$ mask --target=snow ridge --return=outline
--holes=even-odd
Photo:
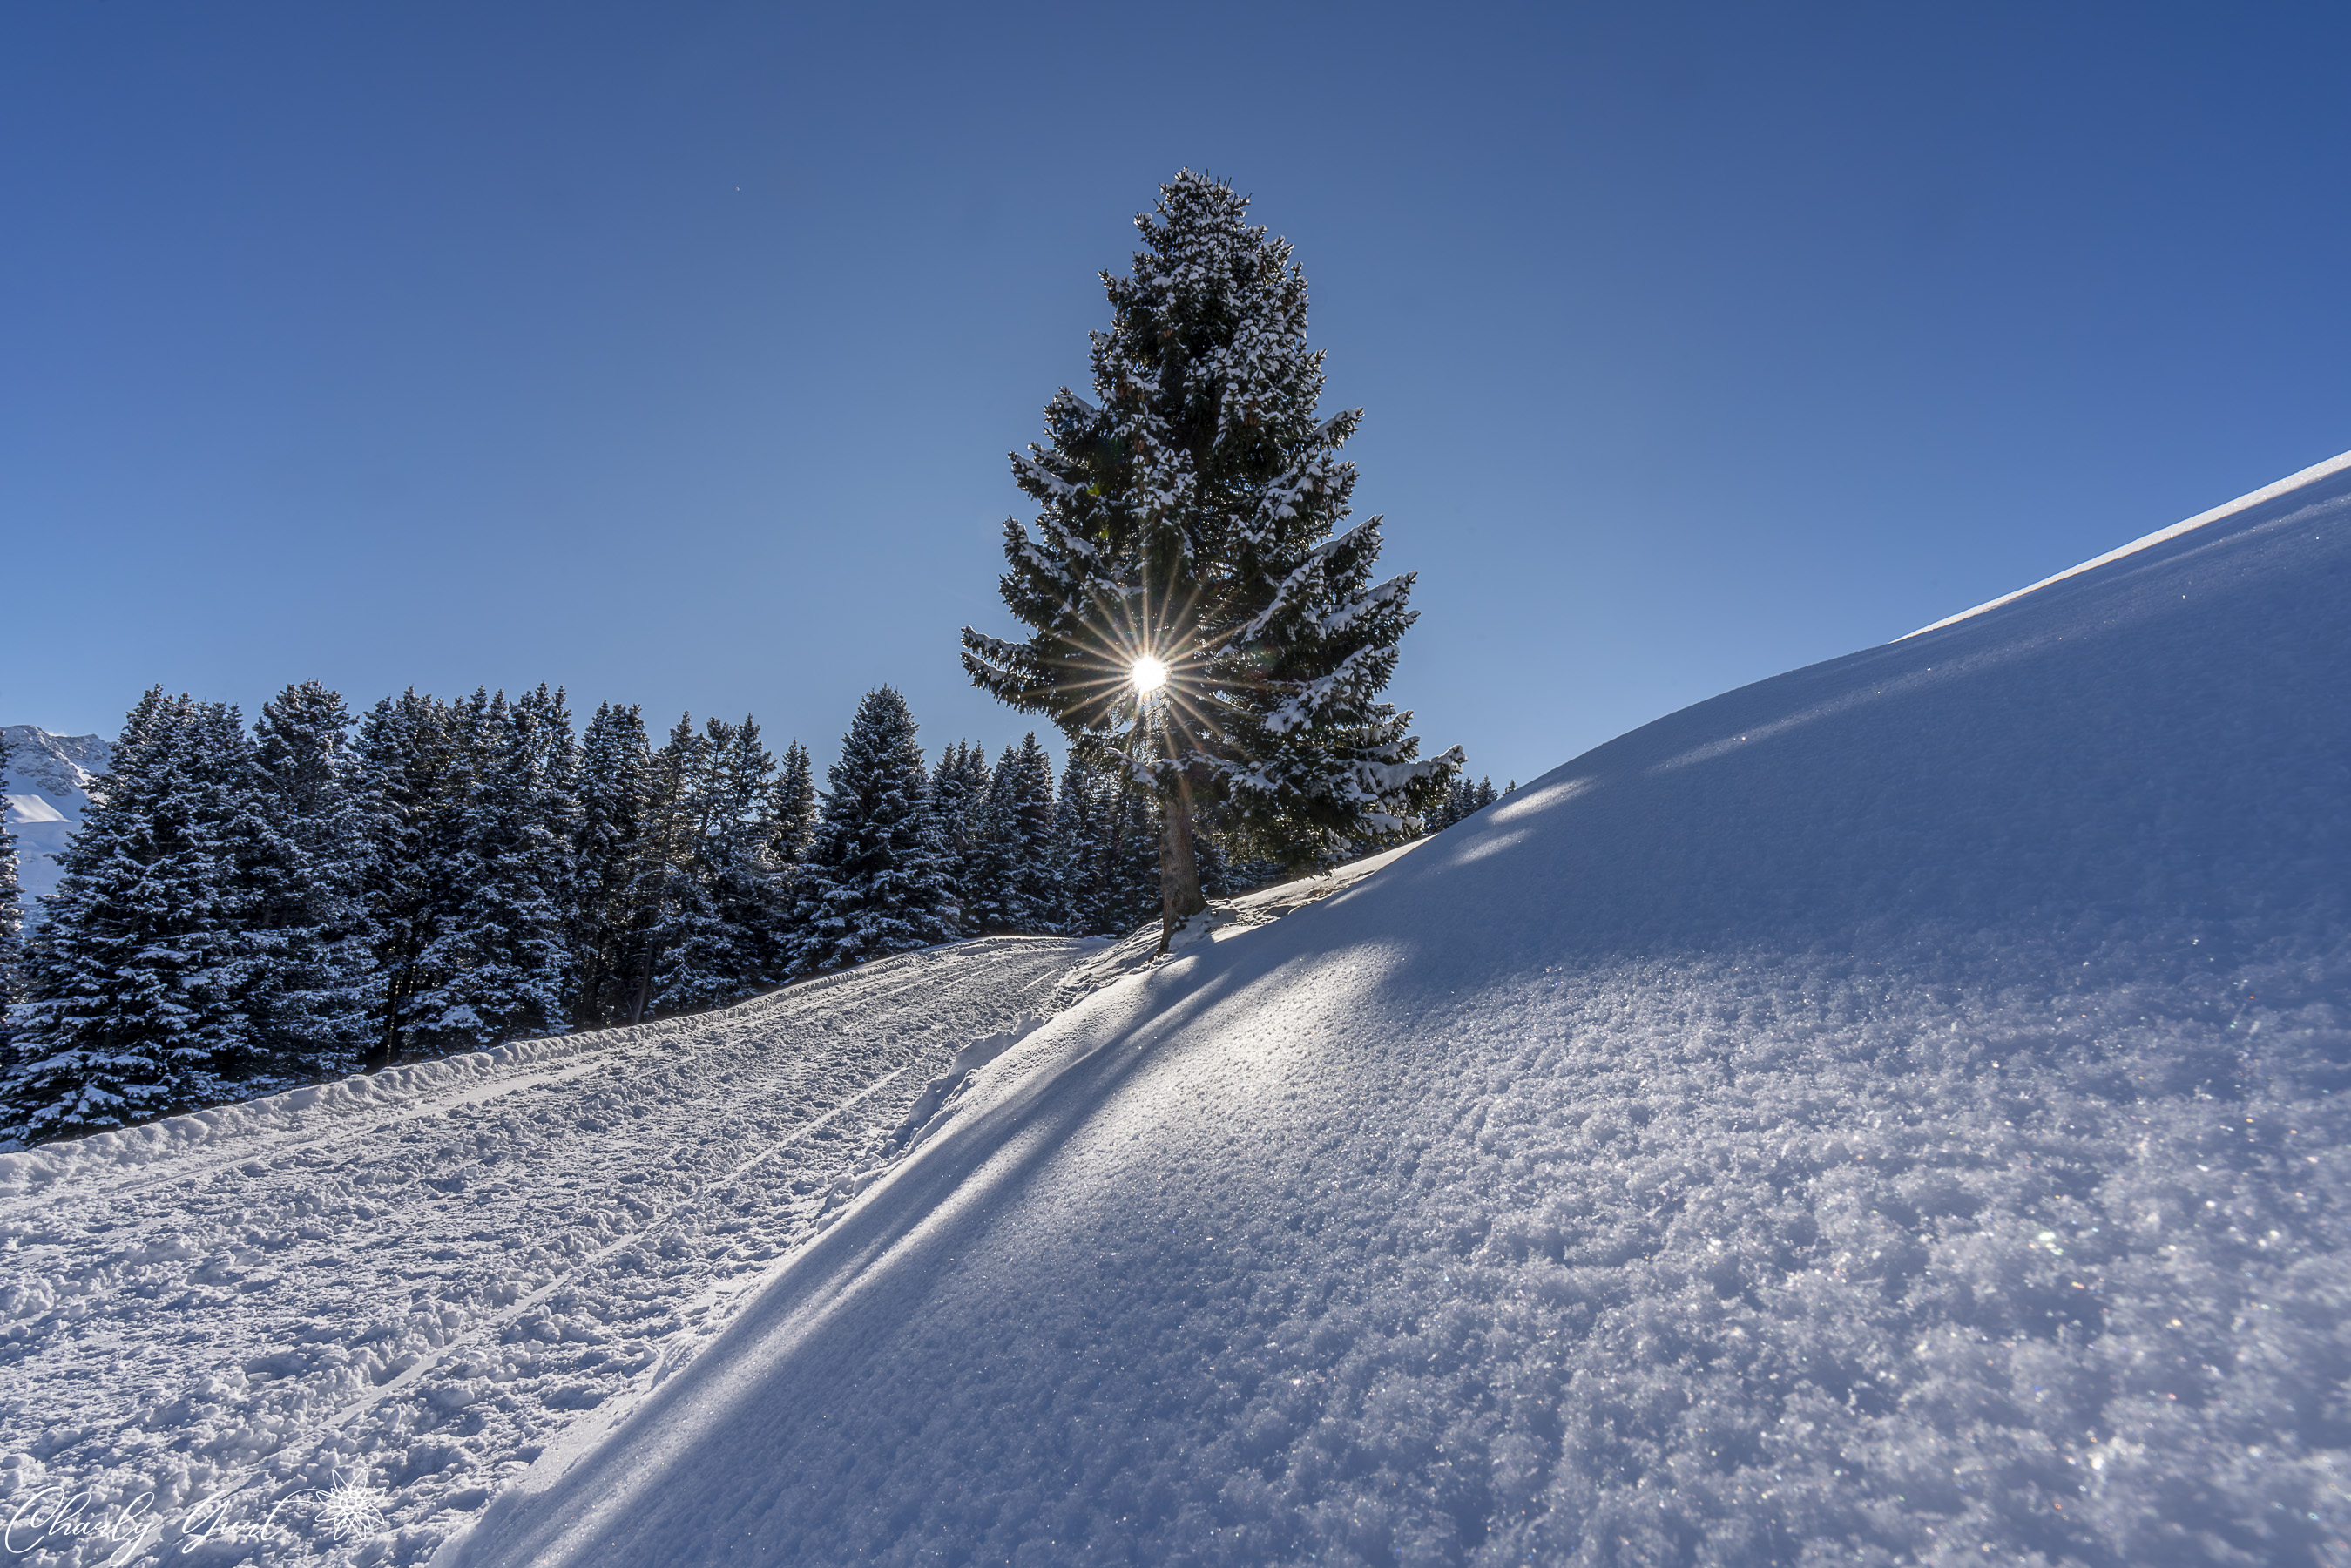
[[[2039,591],[2174,539],[2195,529],[2240,514],[2286,495],[2317,486],[2318,483],[2351,468],[2351,452],[2344,453],[2187,519],[2151,533],[2067,570],[1908,633],[1898,642],[1928,633],[1992,611]]]

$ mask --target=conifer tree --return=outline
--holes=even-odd
[[[80,828],[59,859],[61,877],[27,958],[30,998],[6,1094],[16,1135],[32,1142],[141,1122],[204,1102],[220,1075],[250,1069],[257,1046],[252,1009],[260,967],[246,933],[253,910],[253,889],[240,875],[234,836],[253,802],[246,741],[234,708],[165,695],[158,686],[132,709]]]
[[[807,857],[819,821],[819,801],[808,750],[796,740],[788,744],[772,798],[773,851],[788,882]]]
[[[1053,853],[1056,894],[1055,929],[1064,934],[1077,936],[1095,934],[1094,916],[1100,902],[1102,811],[1092,769],[1072,758],[1061,775],[1055,808]]]
[[[433,994],[441,977],[427,970],[423,962],[469,890],[455,878],[461,821],[460,793],[472,770],[462,767],[457,726],[450,705],[411,688],[396,698],[383,698],[361,719],[354,745],[370,843],[364,872],[368,917],[373,934],[376,1018],[366,1066],[381,1068],[411,1047],[423,998]]]
[[[780,963],[781,913],[768,852],[768,822],[765,809],[774,780],[775,760],[761,743],[756,721],[747,716],[740,727],[709,719],[699,745],[690,749],[694,769],[683,793],[688,804],[679,816],[687,828],[676,842],[682,862],[664,919],[654,932],[659,974],[652,1006],[660,1014],[702,1010],[745,998],[773,980]]]
[[[796,884],[789,963],[796,976],[841,969],[877,957],[952,939],[956,915],[946,853],[928,800],[928,779],[913,717],[900,694],[885,686],[867,694],[844,740],[840,760],[830,769],[822,815],[814,843]]]
[[[642,836],[632,894],[644,927],[635,956],[627,1021],[635,1023],[653,1015],[666,970],[670,946],[682,932],[709,916],[705,886],[694,874],[693,861],[713,800],[708,785],[711,740],[695,728],[690,714],[684,714],[652,759]]]
[[[1054,865],[1059,885],[1061,930],[1070,935],[1125,936],[1159,915],[1160,901],[1158,814],[1155,801],[1121,773],[1092,766],[1073,757],[1064,772],[1054,820]]]
[[[564,934],[573,805],[565,796],[571,779],[569,727],[561,695],[543,688],[516,704],[480,692],[453,711],[455,764],[448,784],[455,817],[439,869],[450,888],[462,893],[417,962],[433,987],[416,998],[411,1036],[420,1046],[440,1051],[473,1049],[523,1037],[564,1031],[569,1019],[574,973]]]
[[[1162,875],[1165,842],[1161,812],[1151,794],[1119,778],[1106,821],[1109,830],[1104,841],[1103,900],[1101,928],[1107,934],[1124,936],[1164,916],[1164,879]]]
[[[630,1004],[628,983],[644,934],[635,897],[652,759],[639,706],[604,703],[593,714],[581,738],[579,827],[573,841],[574,891],[569,936],[580,977],[576,1020],[586,1025],[608,1024],[626,1017]]]
[[[990,779],[984,748],[962,740],[944,747],[931,779],[929,807],[939,831],[951,888],[958,908],[957,930],[966,936],[979,934],[986,917],[987,798]]]
[[[1053,776],[1050,758],[1031,731],[1019,747],[1006,747],[990,777],[985,802],[977,887],[979,929],[1033,934],[1053,928],[1060,899],[1053,831]]]
[[[1039,507],[1034,540],[1017,519],[1007,520],[1003,599],[1032,634],[1014,643],[964,630],[964,663],[974,682],[1015,706],[1051,717],[1084,758],[1124,769],[1162,805],[1163,951],[1177,926],[1205,908],[1193,841],[1196,801],[1220,800],[1242,822],[1310,863],[1342,839],[1401,829],[1438,802],[1459,753],[1420,761],[1407,715],[1381,701],[1410,612],[1411,573],[1374,584],[1380,518],[1333,533],[1348,516],[1355,470],[1339,454],[1361,411],[1321,414],[1322,354],[1305,347],[1306,283],[1284,243],[1245,223],[1247,201],[1228,185],[1186,171],[1162,187],[1155,213],[1136,219],[1144,241],[1126,278],[1103,275],[1113,322],[1093,340],[1093,402],[1063,389],[1046,408],[1047,445],[1013,457],[1016,481]]]
[[[373,1027],[372,931],[367,909],[368,818],[348,733],[350,717],[339,695],[313,682],[290,685],[265,705],[255,725],[254,770],[270,821],[269,851],[257,857],[262,887],[253,919],[255,938],[265,945],[274,969],[271,1024],[275,1048],[312,1077],[350,1070],[364,1055]]]

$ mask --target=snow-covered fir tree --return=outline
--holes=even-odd
[[[630,1010],[630,984],[646,932],[635,894],[653,759],[638,706],[604,703],[592,715],[581,737],[578,827],[572,848],[574,873],[570,940],[580,978],[576,1021],[592,1027],[623,1020]]]
[[[461,821],[459,795],[472,769],[461,769],[456,726],[450,705],[410,688],[398,697],[381,699],[360,721],[354,742],[370,839],[365,881],[375,960],[373,992],[378,1015],[366,1065],[383,1066],[417,1044],[414,1032],[426,998],[440,979],[423,967],[424,958],[470,890],[455,880]]]
[[[633,1023],[654,1015],[672,946],[684,933],[712,918],[705,885],[695,873],[694,858],[713,800],[709,785],[711,739],[695,727],[690,714],[684,714],[652,758],[631,895],[643,921],[643,937],[632,958],[627,1020]]]
[[[928,779],[912,716],[900,695],[886,686],[867,694],[844,740],[841,758],[829,771],[822,815],[814,843],[796,882],[789,964],[794,975],[824,972],[953,938],[957,916],[944,846],[928,803]]]
[[[1049,444],[1013,457],[1016,481],[1039,507],[1034,538],[1017,518],[1007,521],[1004,601],[1032,634],[1018,643],[964,630],[964,663],[974,682],[1015,706],[1050,716],[1085,759],[1123,768],[1161,801],[1164,933],[1206,908],[1193,841],[1196,800],[1220,800],[1243,825],[1311,865],[1342,841],[1405,829],[1438,802],[1459,753],[1420,761],[1409,717],[1378,697],[1395,669],[1397,641],[1412,622],[1409,573],[1375,583],[1379,518],[1334,533],[1348,516],[1355,470],[1339,455],[1361,413],[1321,413],[1322,354],[1306,347],[1306,284],[1285,243],[1246,223],[1247,200],[1227,184],[1184,170],[1162,188],[1155,213],[1137,217],[1144,243],[1127,277],[1104,277],[1113,319],[1092,347],[1093,402],[1063,388],[1045,410]]]
[[[1463,777],[1455,779],[1449,786],[1443,802],[1431,814],[1426,825],[1430,832],[1437,831],[1462,821],[1499,798],[1489,778],[1483,778],[1474,782]]]
[[[272,967],[275,1044],[311,1077],[352,1070],[365,1054],[377,1015],[371,978],[373,934],[368,915],[369,816],[349,737],[350,718],[340,695],[312,681],[288,686],[265,705],[255,725],[254,771],[275,831],[288,857],[262,868],[266,884],[254,916],[256,936],[266,943]]]
[[[1072,758],[1063,773],[1055,812],[1053,857],[1060,897],[1060,926],[1066,934],[1124,936],[1160,915],[1158,812],[1152,798],[1134,786],[1123,772],[1092,767]]]
[[[683,749],[672,741],[685,765],[672,852],[680,857],[653,936],[655,980],[651,1007],[657,1015],[702,1010],[747,997],[779,977],[783,915],[768,848],[772,826],[766,809],[775,779],[775,760],[761,742],[756,722],[748,717],[739,727],[711,718],[697,745]]]
[[[986,915],[985,861],[987,831],[987,808],[990,775],[984,747],[959,740],[943,748],[931,778],[929,808],[936,823],[946,859],[950,885],[958,908],[957,930],[965,936],[977,935],[983,928]]]
[[[809,753],[796,739],[787,745],[772,797],[771,807],[773,852],[787,883],[807,857],[819,821],[820,804]]]
[[[165,694],[154,687],[132,709],[79,830],[59,858],[61,876],[26,958],[29,998],[5,1094],[16,1135],[31,1142],[132,1124],[209,1101],[222,1079],[251,1071],[266,1050],[256,1003],[266,1000],[266,968],[248,935],[257,899],[239,837],[257,831],[248,740],[234,708]]]
[[[1054,929],[1061,902],[1053,829],[1054,779],[1050,758],[1031,731],[1019,747],[1007,747],[990,775],[982,811],[982,829],[975,885],[977,929],[995,932],[1036,933]]]
[[[1061,898],[1056,912],[1056,928],[1068,935],[1093,935],[1095,908],[1099,902],[1100,863],[1097,846],[1102,831],[1100,817],[1106,809],[1102,791],[1094,784],[1099,772],[1072,758],[1062,772],[1057,795],[1053,848],[1056,884]]]
[[[448,887],[460,892],[416,962],[430,988],[415,996],[409,1036],[422,1048],[437,1051],[474,1049],[527,1036],[563,1032],[570,1016],[574,971],[565,937],[570,885],[569,847],[575,827],[573,741],[561,694],[540,688],[516,704],[481,692],[452,710],[454,765],[448,785],[454,818],[437,870]]]

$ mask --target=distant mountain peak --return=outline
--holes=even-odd
[[[89,789],[110,765],[112,743],[101,736],[57,736],[34,726],[17,725],[0,729],[0,793],[6,796],[6,820],[17,843],[20,882],[28,919],[35,915],[32,901],[54,891],[59,873],[55,861],[78,826],[89,801]]]

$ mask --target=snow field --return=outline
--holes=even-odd
[[[1946,627],[1725,695],[1598,748],[1325,901],[1119,982],[1029,1035],[967,1094],[957,1117],[779,1273],[714,1346],[572,1468],[494,1504],[444,1563],[919,1563],[2244,1565],[2351,1563],[2351,475],[2340,469]]]
[[[699,1017],[502,1049],[0,1159],[0,1518],[51,1486],[122,1501],[152,1489],[156,1517],[186,1519],[192,1505],[241,1488],[257,1517],[271,1500],[355,1477],[377,1492],[382,1527],[340,1544],[297,1510],[249,1560],[414,1562],[576,1426],[607,1419],[691,1358],[779,1257],[819,1229],[844,1176],[889,1155],[888,1134],[958,1049],[1005,1029],[1085,945],[1011,937],[930,950]],[[27,1561],[99,1563],[115,1547],[87,1541]],[[191,1544],[167,1533],[153,1551]]]

